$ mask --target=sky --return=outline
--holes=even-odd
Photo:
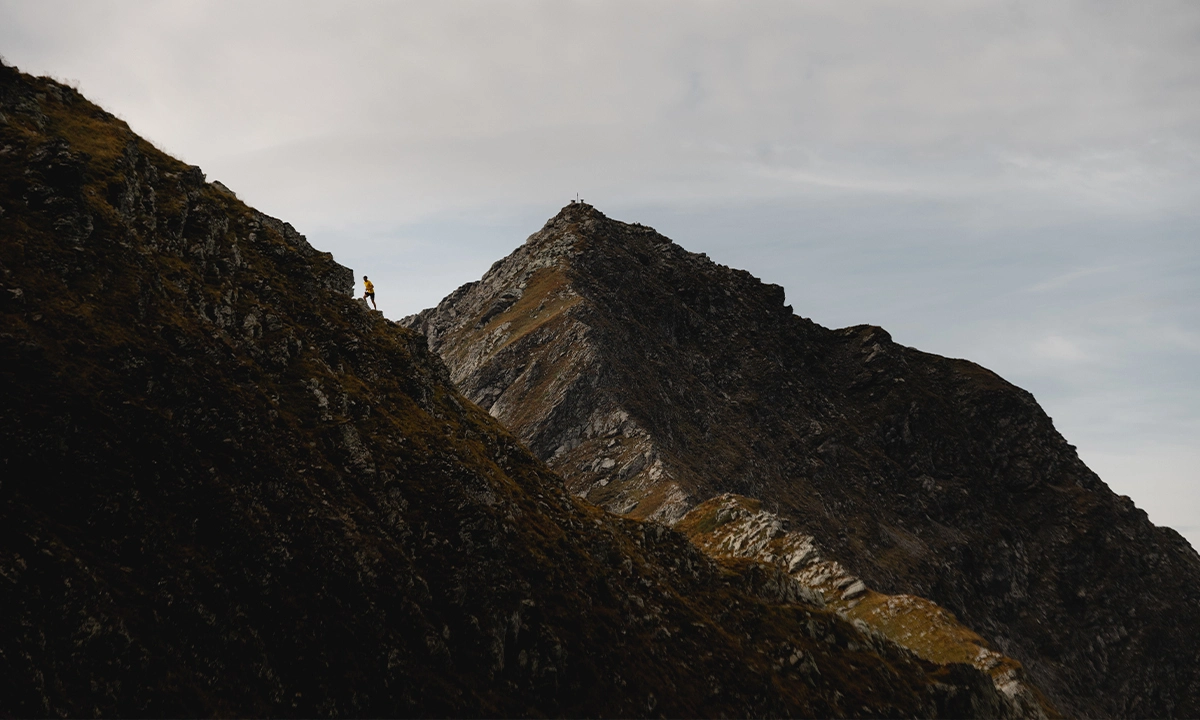
[[[1200,54],[1200,4],[1193,0],[990,2],[968,0],[729,2],[684,1],[414,2],[0,0],[0,53],[10,65],[72,84],[162,149],[205,170],[256,208],[290,222],[316,246],[375,282],[380,309],[394,320],[429,306],[515,248],[577,194],[614,219],[651,225],[686,248],[783,286],[794,311],[830,328],[866,323],[884,326],[897,342],[934,353],[973,360],[1033,393],[1061,432],[1108,485],[1200,548]]]

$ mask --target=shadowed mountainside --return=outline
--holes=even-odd
[[[0,65],[0,514],[0,715],[25,716],[394,716],[1015,716],[1017,709],[970,664],[931,664],[799,597],[785,576],[766,563],[716,564],[677,533],[659,525],[619,518],[572,497],[559,479],[498,422],[459,395],[424,339],[352,300],[352,273],[312,247],[290,226],[244,206],[228,189],[157,150],[71,89]]]
[[[685,250],[646,226],[616,222],[583,203],[569,205],[477,282],[464,285],[434,307],[402,322],[425,333],[464,394],[511,428],[562,476],[573,493],[618,513],[675,523],[696,505],[725,492],[757,498],[882,593],[924,596],[949,609],[999,651],[1018,659],[1059,708],[1083,716],[1200,716],[1200,557],[1175,531],[1153,526],[1127,497],[1117,496],[1083,464],[1030,395],[976,364],[939,357],[897,344],[878,326],[826,330],[784,306],[784,290]]]

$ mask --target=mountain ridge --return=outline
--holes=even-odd
[[[615,517],[579,500],[508,430],[458,393],[424,337],[387,320],[352,297],[353,275],[288,225],[246,206],[199,170],[162,153],[73,89],[0,66],[0,468],[0,714],[18,716],[475,715],[1020,717],[1018,709],[971,664],[929,662],[781,589],[790,587],[778,570],[762,563],[721,564],[662,525]]]
[[[824,544],[830,553],[882,592],[918,594],[946,607],[1001,651],[1022,661],[1038,686],[1065,712],[1087,716],[1187,716],[1200,713],[1200,659],[1195,650],[1200,619],[1200,558],[1175,531],[1155,527],[1128,498],[1115,495],[1083,464],[1030,394],[970,361],[943,358],[896,344],[883,329],[868,325],[829,331],[791,312],[782,289],[684,250],[648,227],[611,220],[587,204],[570,204],[482,277],[402,323],[424,332],[463,393],[509,426],[562,476],[571,491],[615,512],[673,523],[706,499],[730,492],[757,498]]]

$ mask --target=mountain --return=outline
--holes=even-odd
[[[285,223],[246,207],[227,187],[159,151],[71,88],[0,65],[0,467],[0,716],[738,716],[1037,717],[1042,709],[1021,706],[969,662],[932,661],[836,613],[769,562],[712,560],[683,535],[661,525],[615,516],[569,494],[563,482],[507,429],[458,393],[422,335],[394,324],[351,297],[354,276]]]
[[[811,536],[789,529],[787,520],[763,509],[761,501],[729,493],[707,500],[684,516],[676,526],[698,547],[712,557],[725,562],[747,559],[775,567],[793,581],[807,601],[829,608],[858,627],[907,649],[923,659],[939,664],[967,663],[988,674],[996,688],[1020,714],[1031,717],[1057,714],[1056,710],[1030,681],[1020,663],[991,649],[988,643],[958,621],[953,614],[926,599],[909,595],[888,595],[874,591],[841,564],[825,558],[820,544]]]
[[[572,494],[629,517],[677,524],[695,507],[730,492],[754,499],[796,531],[819,540],[827,554],[881,594],[922,597],[943,606],[997,650],[1022,662],[1035,684],[1066,713],[1090,717],[1200,717],[1200,557],[1175,531],[1154,526],[1127,497],[1116,495],[1083,464],[1030,394],[974,363],[931,355],[893,342],[887,331],[871,325],[829,330],[793,313],[781,288],[687,251],[649,227],[615,221],[585,203],[572,203],[482,277],[403,323],[424,333],[463,393],[509,427],[563,478]]]

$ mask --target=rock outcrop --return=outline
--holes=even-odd
[[[1117,496],[1085,466],[1030,395],[974,363],[931,355],[894,343],[884,329],[867,325],[831,331],[795,314],[784,302],[784,290],[685,250],[648,227],[613,221],[587,204],[571,204],[482,277],[404,323],[425,333],[463,393],[512,429],[565,480],[571,493],[631,517],[676,523],[696,505],[727,492],[756,498],[798,531],[819,539],[829,556],[883,594],[925,597],[946,608],[999,652],[1018,660],[1056,706],[1068,713],[1091,717],[1200,716],[1200,557],[1175,531],[1154,526],[1127,497]]]
[[[0,716],[854,716],[1011,717],[1011,707],[982,672],[966,663],[932,664],[856,627],[828,609],[768,593],[769,567],[752,563],[740,569],[715,563],[679,534],[655,524],[615,517],[571,496],[558,478],[499,423],[458,394],[422,336],[390,322],[350,297],[353,276],[288,225],[254,211],[195,169],[164,155],[72,89],[0,65],[0,676]]]
[[[825,559],[814,537],[788,529],[786,520],[763,509],[760,501],[727,493],[707,501],[691,510],[675,527],[710,556],[724,560],[750,559],[775,567],[795,585],[787,594],[800,598],[806,603],[832,609],[841,617],[855,623],[863,632],[874,634],[911,651],[926,660],[939,664],[968,663],[988,674],[996,688],[1010,705],[1010,713],[1017,717],[1043,718],[1058,714],[1037,689],[1030,685],[1019,662],[991,650],[982,638],[956,621],[953,615],[928,600],[910,595],[887,595],[876,592],[836,561]]]

